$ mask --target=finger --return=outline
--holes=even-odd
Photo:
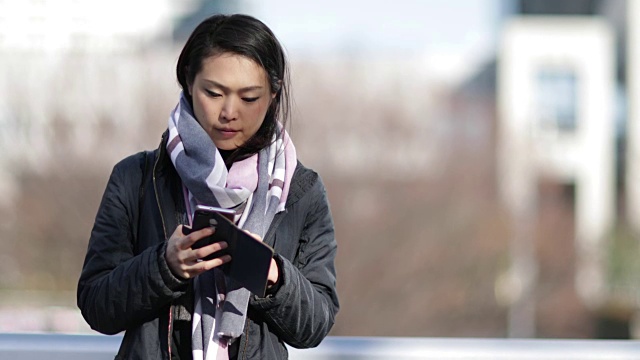
[[[192,278],[204,272],[227,263],[231,260],[231,255],[224,255],[222,257],[200,262],[195,263],[192,265],[183,265],[181,268],[182,272],[182,276],[187,279]]]
[[[198,249],[193,250],[191,260],[195,260],[203,258],[215,253],[228,247],[228,243],[224,241],[220,241],[206,246]]]
[[[211,236],[215,232],[215,228],[211,227],[209,227],[196,231],[195,231],[188,235],[181,238],[178,242],[178,247],[183,250],[190,249],[194,243],[206,237]]]
[[[229,255],[224,255],[224,256],[217,258],[205,261],[203,261],[199,263],[195,266],[198,270],[200,273],[206,271],[210,270],[214,268],[222,265],[231,261],[231,256]]]

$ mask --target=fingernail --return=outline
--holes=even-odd
[[[220,245],[222,249],[226,248],[228,247],[228,243],[224,242],[220,242]]]

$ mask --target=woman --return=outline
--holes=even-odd
[[[78,286],[78,304],[84,317],[93,329],[106,334],[126,333],[116,359],[287,359],[285,344],[301,349],[318,345],[330,330],[339,307],[336,293],[334,260],[336,251],[333,225],[324,187],[318,175],[297,161],[294,147],[284,128],[289,113],[287,64],[282,48],[270,30],[260,21],[245,15],[216,15],[202,22],[190,36],[178,60],[177,77],[183,91],[177,107],[171,114],[168,127],[157,150],[129,156],[114,167],[97,214]],[[214,254],[227,246],[224,242],[193,250],[191,244],[212,234],[213,229],[204,229],[185,236],[182,228],[189,225],[196,204],[233,208],[238,212],[237,223],[276,250],[269,270],[267,296],[258,297],[229,281],[217,267],[234,259]],[[201,260],[212,253],[213,260]]]

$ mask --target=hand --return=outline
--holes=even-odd
[[[271,264],[269,270],[267,288],[271,287],[278,282],[279,276],[279,271],[278,266],[276,261],[272,257],[271,262]]]
[[[279,271],[278,266],[276,261],[272,257],[271,261],[270,268],[269,268],[267,288],[269,288],[278,282],[279,276]],[[262,238],[258,235],[245,230],[248,234],[260,241],[262,241]]]
[[[209,260],[205,261],[199,261],[199,259],[226,248],[227,242],[217,242],[195,250],[190,247],[197,241],[213,234],[215,230],[212,228],[207,228],[197,231],[185,236],[182,231],[182,225],[179,225],[174,232],[168,241],[165,258],[170,269],[174,275],[186,279],[193,278],[201,273],[219,266],[230,261],[231,257],[227,255]]]

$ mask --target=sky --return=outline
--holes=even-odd
[[[326,0],[321,2],[289,0],[238,0],[233,7],[257,17],[270,26],[284,45],[292,59],[308,57],[320,59],[324,56],[347,55],[378,59],[382,58],[419,60],[432,73],[444,79],[464,78],[494,56],[504,6],[510,0],[397,0],[393,1],[373,0]],[[96,8],[91,1],[61,0],[24,1],[16,0],[0,1],[0,48],[62,50],[86,43],[94,44],[93,48],[115,49],[136,46],[134,42],[123,41],[125,37],[142,38],[166,37],[172,30],[168,23],[180,19],[190,8],[195,9],[201,0],[138,0],[133,3],[126,0],[115,0]]]
[[[497,38],[505,2],[500,0],[397,0],[392,2],[380,0],[359,1],[331,0],[316,2],[289,0],[274,0],[268,1],[246,0],[242,3],[250,13],[258,17],[271,27],[290,53],[296,56],[319,56],[330,53],[364,54],[368,56],[387,57],[422,57],[430,67],[444,76],[464,76],[464,72],[476,68],[494,56],[497,43]]]
[[[303,2],[292,0],[273,0],[268,2],[258,1],[247,1],[249,8],[274,28],[275,32],[291,47],[311,51],[357,44],[365,49],[373,47],[388,50],[413,50],[423,48],[427,50],[449,48],[464,51],[481,51],[495,42],[496,23],[499,11],[500,0],[399,0],[392,2],[380,0],[359,1],[327,0],[320,2]]]

